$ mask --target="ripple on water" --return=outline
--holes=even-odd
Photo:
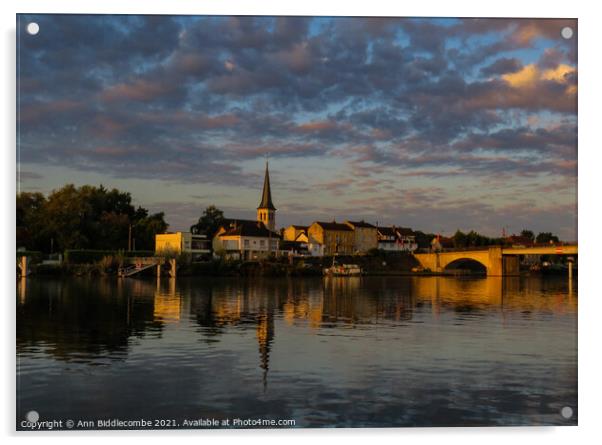
[[[264,281],[178,279],[173,296],[166,288],[157,293],[156,281],[123,281],[120,288],[108,281],[104,287],[86,286],[86,300],[80,298],[80,285],[69,281],[45,287],[43,279],[29,287],[20,305],[17,333],[18,396],[23,409],[35,405],[59,418],[75,411],[93,416],[99,412],[126,416],[133,412],[177,415],[242,417],[253,415],[297,418],[299,426],[346,426],[535,424],[567,424],[556,415],[563,406],[576,406],[576,298],[568,298],[562,284],[529,280],[506,286],[503,295],[482,293],[489,280],[464,281],[386,277],[367,277],[333,289],[314,279],[268,280]]]

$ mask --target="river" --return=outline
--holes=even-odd
[[[33,276],[17,282],[17,428],[30,410],[38,411],[40,420],[170,419],[164,426],[182,427],[185,419],[256,419],[293,421],[295,427],[368,427],[522,425],[575,425],[577,421],[577,286],[565,277],[517,278],[385,277],[312,278],[211,278],[143,279],[87,278],[49,279]]]

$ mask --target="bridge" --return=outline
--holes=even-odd
[[[454,265],[458,265],[469,260],[476,261],[485,267],[488,276],[519,275],[519,255],[578,255],[578,245],[543,245],[545,246],[517,247],[488,246],[489,247],[425,253],[415,253],[414,256],[423,268],[428,269],[434,272],[443,272],[446,268],[452,269]]]

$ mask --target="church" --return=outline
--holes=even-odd
[[[226,219],[213,238],[213,247],[214,255],[223,256],[228,259],[257,260],[277,255],[279,251],[281,238],[276,231],[276,209],[272,200],[268,162],[266,161],[265,174],[260,204],[257,208],[257,215],[256,220],[232,219]]]

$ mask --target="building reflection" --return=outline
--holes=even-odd
[[[165,279],[157,278],[154,296],[154,309],[153,316],[155,321],[159,321],[168,324],[177,323],[181,320],[182,302],[182,297],[176,286],[176,278],[170,277]]]
[[[262,375],[262,383],[265,392],[267,388],[267,380],[269,368],[269,361],[271,345],[274,339],[274,319],[272,311],[266,311],[259,315],[256,333],[259,349],[260,363],[259,367],[263,370]]]
[[[26,278],[17,282],[17,351],[43,344],[58,359],[69,360],[73,357],[103,356],[118,360],[126,356],[130,348],[130,338],[161,334],[166,327],[192,323],[198,337],[208,343],[219,342],[225,333],[253,332],[257,350],[257,365],[265,391],[267,385],[277,329],[305,329],[316,331],[384,324],[392,326],[412,321],[419,308],[422,317],[430,312],[435,319],[445,314],[480,312],[501,313],[501,321],[515,313],[523,317],[539,312],[558,314],[577,311],[576,290],[559,280],[492,277],[475,279],[440,277],[322,277],[298,279],[203,279],[164,278],[159,280],[129,279],[72,279],[67,282]]]

